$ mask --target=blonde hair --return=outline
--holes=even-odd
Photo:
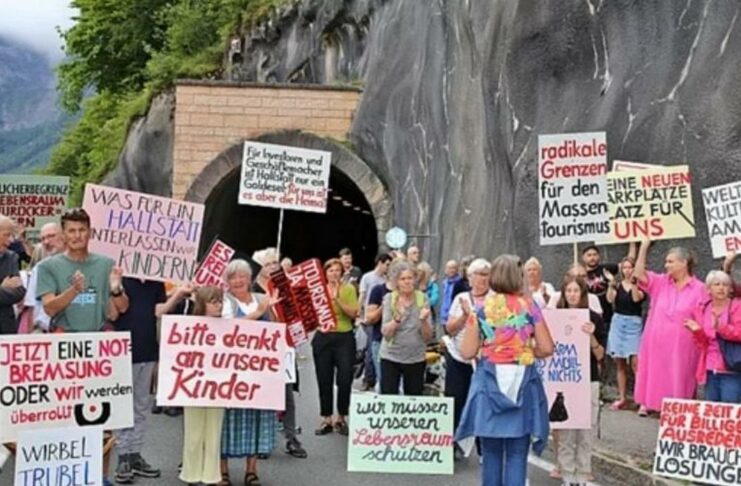
[[[194,308],[193,315],[204,316],[206,313],[206,303],[221,302],[223,299],[223,292],[221,288],[214,286],[203,286],[195,289],[194,294]]]
[[[705,280],[705,284],[708,289],[713,285],[717,283],[721,283],[725,285],[730,287],[732,285],[732,281],[729,275],[723,271],[717,270],[711,270],[708,274]]]
[[[417,264],[418,279],[420,282],[425,281],[429,281],[433,273],[433,268],[426,262],[424,261]]]
[[[533,266],[534,266],[539,269],[542,270],[542,265],[539,260],[535,257],[530,257],[524,264],[523,268],[527,269],[528,267]]]

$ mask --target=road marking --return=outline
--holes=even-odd
[[[528,462],[530,465],[540,469],[548,473],[550,473],[555,467],[555,465],[539,457],[532,455],[528,455]],[[588,482],[587,485],[590,486],[599,486],[599,483]]]

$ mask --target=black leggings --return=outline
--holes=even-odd
[[[381,359],[381,394],[395,395],[399,394],[399,385],[403,376],[404,395],[422,395],[424,387],[424,375],[426,367],[426,362],[422,361],[417,363],[405,364],[383,359]]]
[[[331,417],[333,413],[333,401],[335,378],[338,389],[337,400],[337,409],[338,415],[347,416],[349,412],[350,398],[353,376],[353,364],[356,346],[353,332],[337,333],[339,332],[329,333],[316,332],[312,342],[313,354],[319,391],[320,405],[320,413],[322,417]]]

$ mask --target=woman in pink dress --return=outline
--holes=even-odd
[[[649,410],[660,411],[663,398],[680,398],[689,399],[694,397],[697,384],[695,372],[697,368],[700,352],[693,340],[692,334],[685,329],[684,322],[692,318],[698,305],[708,298],[706,286],[693,275],[694,259],[686,249],[680,247],[670,248],[665,257],[665,273],[659,274],[646,270],[646,260],[650,242],[644,241],[641,245],[633,274],[642,289],[650,298],[650,306],[639,353],[635,392],[635,401],[640,404],[639,415],[646,416]]]

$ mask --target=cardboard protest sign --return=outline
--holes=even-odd
[[[613,163],[613,171],[619,171],[648,170],[657,170],[663,168],[664,166],[649,164],[642,163],[638,162],[626,161],[615,160]]]
[[[349,420],[348,472],[370,472],[424,474],[453,474],[453,431],[453,399],[448,397],[435,397],[380,395],[353,393],[351,399],[351,411]]]
[[[608,173],[608,187],[611,235],[605,242],[614,243],[640,241],[645,239],[658,240],[695,237],[694,217],[689,168],[685,165],[641,170],[612,172]]]
[[[285,373],[283,362],[286,353],[285,328],[281,323],[240,319],[224,319],[199,316],[181,316],[169,315],[162,318],[157,403],[162,406],[184,406],[217,407],[281,410],[285,409]]]
[[[589,309],[543,309],[543,315],[554,342],[554,354],[549,358],[537,361],[537,368],[544,384],[549,406],[549,416],[552,429],[591,429],[591,383],[590,360],[590,336],[582,330],[583,324],[589,321]]]
[[[133,396],[130,334],[126,332],[33,334],[7,336],[0,336],[0,442],[15,441],[21,430],[37,431],[50,428],[100,426],[108,430],[133,427]]]
[[[653,474],[689,481],[700,484],[727,485],[741,485],[741,464],[738,459],[741,446],[741,405],[735,404],[664,398],[662,405],[661,416],[653,469]]]
[[[204,213],[204,205],[135,192],[90,184],[86,184],[83,206],[90,216],[92,231],[89,247],[90,251],[102,254],[114,259],[116,265],[122,268],[125,276],[160,281],[170,281],[176,283],[186,283],[191,281],[197,265],[197,257]]]
[[[285,273],[281,268],[272,273],[270,277],[270,289],[277,289],[282,300],[276,307],[277,312],[282,321],[289,324],[289,334],[295,346],[306,339],[306,334],[318,328],[325,332],[334,330],[337,324],[322,265],[318,259],[311,259],[293,266]],[[297,328],[297,323],[301,324],[303,330]]]
[[[98,427],[87,427],[85,428],[71,428],[49,429],[41,431],[24,431],[20,433],[17,448],[15,470],[15,486],[102,486],[103,470],[102,466],[103,452],[103,429]]]
[[[240,204],[325,213],[327,202],[331,156],[331,152],[247,141],[244,145],[238,201]]]
[[[197,286],[211,285],[226,289],[226,283],[223,278],[228,264],[231,259],[235,254],[235,250],[216,238],[195,273],[193,281]]]
[[[702,193],[709,235],[714,259],[724,257],[727,252],[741,253],[741,181],[704,189]]]
[[[0,214],[10,217],[19,225],[25,229],[29,238],[36,239],[39,231],[44,224],[51,222],[58,222],[59,218],[67,207],[69,191],[69,177],[57,176],[17,175],[9,175],[3,174],[0,184]]]
[[[542,135],[538,137],[540,240],[540,245],[550,245],[600,240],[609,234],[607,195],[607,151],[606,136],[603,132]]]

